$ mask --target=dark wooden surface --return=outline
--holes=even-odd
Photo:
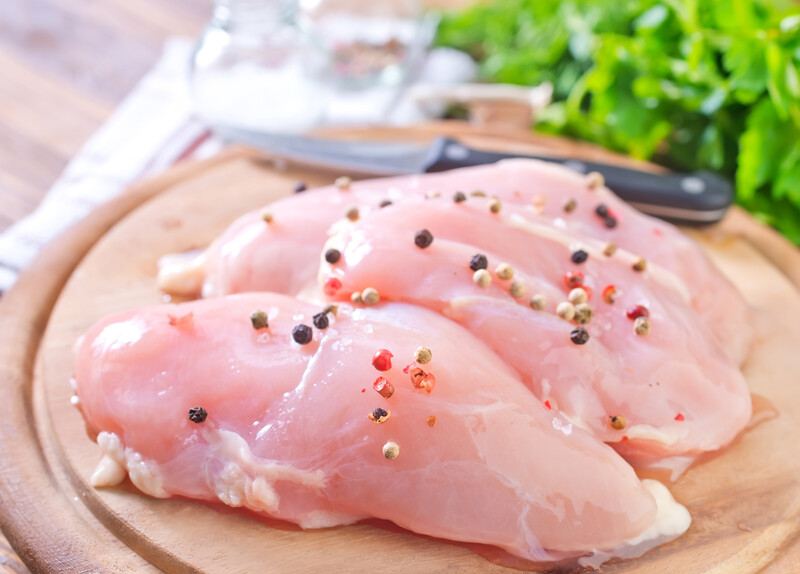
[[[69,160],[157,59],[165,38],[174,35],[196,36],[209,16],[211,0],[2,0],[0,11],[0,231],[33,210]],[[0,574],[27,572],[0,533]]]

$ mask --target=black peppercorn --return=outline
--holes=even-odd
[[[416,246],[422,249],[429,247],[433,241],[433,236],[431,232],[427,229],[422,229],[415,234],[414,241]]]
[[[313,335],[312,329],[308,325],[302,324],[297,324],[292,330],[292,334],[293,340],[297,343],[301,345],[305,345],[311,342]]]
[[[337,263],[341,257],[341,252],[336,249],[328,249],[325,253],[324,257],[327,263],[333,264]]]
[[[581,327],[571,330],[570,337],[572,342],[577,345],[583,345],[588,342],[590,337],[588,331]]]
[[[307,185],[304,183],[306,182],[299,181],[295,184],[294,189],[294,193],[300,193],[307,190]]]
[[[471,270],[476,271],[488,268],[488,261],[487,257],[483,254],[479,253],[472,256],[469,266]]]
[[[604,218],[604,223],[607,228],[612,229],[616,227],[618,222],[616,218],[610,215]]]
[[[607,217],[610,214],[606,205],[601,203],[595,208],[595,212],[599,217],[603,218]]]
[[[208,414],[206,410],[202,407],[191,407],[188,412],[188,416],[190,421],[198,424],[204,422],[207,418]]]
[[[464,193],[460,191],[455,193],[453,197],[453,201],[456,203],[460,203],[466,201],[467,197],[465,193]]]
[[[373,410],[368,416],[369,419],[375,423],[381,424],[387,421],[390,416],[390,412],[388,410],[378,407]]]
[[[314,315],[313,318],[313,323],[316,328],[322,330],[328,328],[329,324],[329,319],[326,312],[322,312]]]
[[[580,264],[585,262],[588,258],[589,254],[583,249],[579,249],[572,253],[571,257],[571,261],[576,264]]]

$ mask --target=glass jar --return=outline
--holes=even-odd
[[[298,20],[302,29],[316,46],[326,54],[326,65],[321,72],[323,81],[330,89],[326,117],[327,123],[348,123],[385,122],[393,106],[401,95],[402,89],[414,76],[414,71],[418,69],[433,30],[423,25],[419,0],[299,0]]]
[[[250,128],[273,133],[293,133],[305,131],[319,123],[324,113],[327,101],[327,90],[323,76],[326,55],[303,34],[296,24],[296,3],[291,0],[215,0],[212,18],[199,40],[193,56],[191,79],[191,91],[196,113],[211,125],[225,125]]]

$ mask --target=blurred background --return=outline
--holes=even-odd
[[[8,287],[41,244],[137,178],[154,173],[184,158],[209,156],[219,148],[207,128],[219,125],[239,125],[277,133],[299,133],[330,125],[410,124],[444,116],[526,128],[587,140],[621,152],[683,170],[712,169],[735,181],[739,203],[796,243],[800,243],[800,5],[788,0],[488,0],[476,3],[465,0],[174,0],[167,2],[152,0],[6,0],[0,23],[0,291]],[[33,219],[19,221],[38,207],[48,197]]]

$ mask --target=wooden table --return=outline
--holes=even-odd
[[[63,0],[4,0],[0,13],[0,130],[0,232],[34,209],[70,159],[158,58],[164,40],[171,35],[196,36],[210,15],[210,0]],[[28,572],[0,534],[0,574]]]
[[[196,36],[210,14],[210,0],[103,0],[4,0],[0,16],[0,67],[3,71],[0,81],[0,231],[33,210],[69,160],[158,58],[164,39],[172,35]]]

